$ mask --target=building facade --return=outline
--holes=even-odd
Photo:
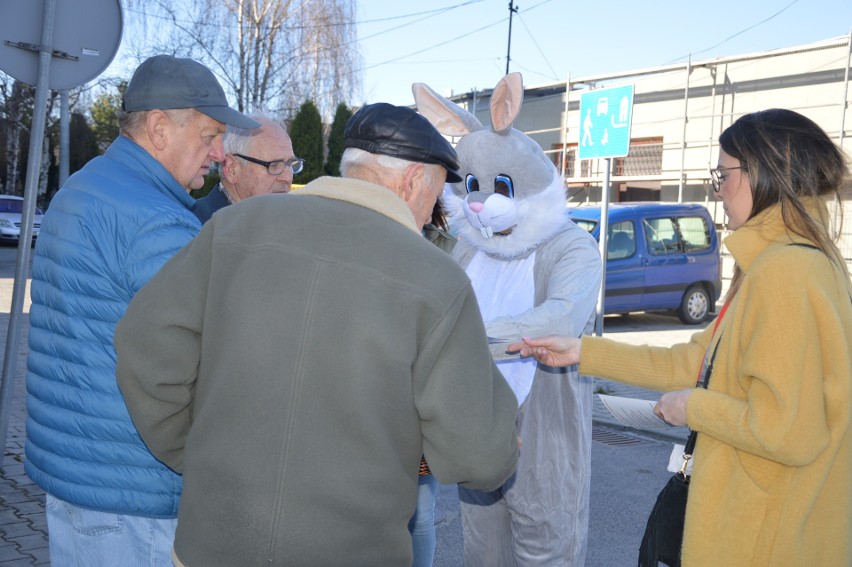
[[[707,206],[721,230],[724,222],[722,207],[713,197],[709,172],[718,158],[718,135],[741,115],[773,107],[790,108],[813,119],[842,147],[848,156],[852,156],[852,93],[850,87],[850,66],[852,62],[852,34],[815,43],[777,50],[597,76],[571,78],[564,82],[526,88],[523,108],[514,126],[528,134],[542,146],[563,174],[567,189],[567,204],[601,203],[606,167],[610,167],[609,202],[650,201],[699,202]],[[577,154],[583,130],[580,112],[580,95],[591,89],[632,84],[634,92],[628,156],[620,158],[579,160]],[[484,125],[489,121],[488,105],[490,90],[453,96],[452,100],[475,114]],[[852,259],[852,201],[847,199],[841,246],[847,258]]]

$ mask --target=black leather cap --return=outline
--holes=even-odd
[[[458,173],[459,165],[457,155],[451,144],[422,116],[412,109],[384,103],[375,103],[363,107],[352,116],[347,123],[344,135],[344,143],[346,148],[357,148],[373,154],[382,154],[413,162],[443,165],[447,172],[446,182],[457,183],[463,181]]]

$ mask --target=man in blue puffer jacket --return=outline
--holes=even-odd
[[[165,56],[154,56],[140,65],[127,86],[119,119],[121,134],[103,154],[72,176],[56,195],[44,217],[34,256],[27,384],[27,421],[26,472],[45,491],[51,563],[58,566],[171,565],[171,551],[182,484],[181,477],[155,458],[145,446],[132,423],[115,379],[114,329],[134,295],[200,228],[188,191],[201,187],[213,161],[223,160],[222,134],[226,124],[253,129],[259,124],[228,107],[226,96],[212,72],[196,61]]]

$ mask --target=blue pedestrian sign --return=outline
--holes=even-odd
[[[629,151],[634,85],[628,85],[591,90],[580,95],[580,141],[578,147],[578,159],[584,159],[620,157],[627,156]]]

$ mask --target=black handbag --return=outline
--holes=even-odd
[[[690,477],[686,472],[686,466],[694,448],[696,433],[691,432],[684,450],[684,464],[682,470],[674,474],[669,480],[659,494],[649,516],[641,544],[638,563],[639,567],[657,567],[659,561],[671,567],[681,567],[680,555],[683,536],[685,515]]]
[[[681,470],[672,476],[659,494],[649,516],[639,551],[638,567],[657,567],[660,561],[670,567],[681,567],[680,557],[683,538],[685,515],[690,479],[686,469],[693,453],[697,436],[696,431],[691,431],[683,452],[683,464]],[[707,387],[721,336],[716,344],[700,385]],[[716,321],[717,328],[725,312],[726,304]]]

